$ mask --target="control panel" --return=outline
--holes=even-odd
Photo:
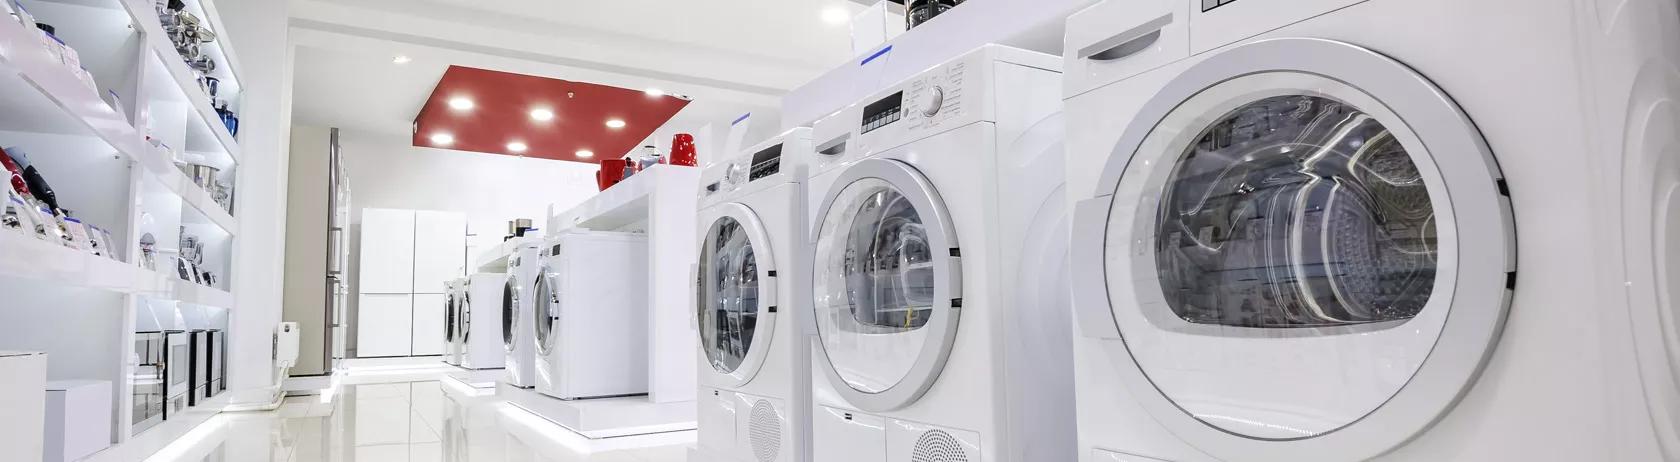
[[[903,122],[908,125],[901,130],[911,130],[935,128],[945,121],[963,116],[967,109],[964,102],[966,75],[969,67],[967,61],[956,61],[943,67],[931,70],[901,85],[901,90],[865,105],[861,114],[860,134],[865,134]]]
[[[1201,0],[1201,11],[1206,12],[1225,5],[1233,3],[1238,0]]]
[[[868,133],[901,120],[901,112],[903,108],[903,92],[898,92],[865,106],[862,116],[861,133]]]
[[[777,144],[768,148],[755,153],[752,157],[750,171],[747,182],[755,181],[779,173],[782,159],[783,144]]]
[[[967,73],[969,66],[968,61],[956,61],[944,67],[925,73],[908,83],[906,91],[914,105],[907,117],[915,119],[912,123],[918,128],[934,128],[951,119],[963,117],[967,109],[965,102]]]

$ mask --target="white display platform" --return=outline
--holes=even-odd
[[[529,243],[541,243],[544,238],[540,236],[525,236],[510,239],[497,246],[481,252],[473,261],[473,272],[506,273],[508,257],[519,245]]]
[[[467,369],[456,366],[459,370],[445,375],[445,380],[453,381],[470,388],[494,390],[506,374],[505,369]]]
[[[693,289],[691,270],[698,258],[698,195],[701,170],[694,167],[654,165],[564,212],[549,208],[547,227],[551,236],[577,229],[603,231],[647,233],[648,239],[649,274],[646,279],[649,308],[649,342],[648,353],[649,401],[660,403],[687,402],[691,420],[697,392],[699,337],[692,319]]]
[[[791,91],[783,100],[781,127],[785,130],[810,124],[891,85],[895,84],[988,43],[996,43],[1060,56],[1066,17],[1096,2],[1096,0],[968,0],[961,5],[864,53],[842,63],[836,68]],[[872,4],[870,0],[852,0],[859,3]]]
[[[696,401],[656,403],[643,396],[565,401],[540,394],[533,390],[513,387],[505,383],[497,383],[496,395],[518,408],[592,439],[598,439],[696,430]]]

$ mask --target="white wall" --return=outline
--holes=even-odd
[[[531,218],[540,228],[551,203],[564,210],[597,193],[594,179],[595,165],[581,163],[413,147],[408,136],[345,130],[341,132],[341,143],[352,193],[352,205],[357,211],[367,207],[449,211],[467,215],[470,232],[477,235],[469,238],[469,259],[476,257],[477,250],[500,244],[506,232],[506,222],[515,218]],[[360,213],[352,213],[353,225],[359,225]],[[357,255],[357,246],[352,248],[351,255]]]
[[[538,228],[545,224],[547,208],[552,204],[562,211],[596,194],[594,175],[598,166],[582,163],[413,147],[409,135],[341,130],[340,142],[351,192],[352,216],[349,254],[352,260],[346,271],[351,292],[359,291],[360,219],[363,208],[388,208],[458,212],[467,216],[470,235],[468,239],[468,265],[472,265],[481,250],[500,244],[506,232],[506,222],[516,218],[530,218]],[[315,149],[326,144],[326,129],[297,126],[292,143],[299,149]],[[352,296],[349,316],[354,323],[357,301]],[[350,356],[354,358],[356,339],[347,339]]]
[[[241,154],[236,203],[241,221],[230,281],[237,304],[230,316],[229,388],[235,403],[266,402],[273,397],[268,388],[277,384],[276,370],[272,366],[271,334],[281,318],[288,163],[291,110],[291,81],[292,55],[288,32],[288,1],[260,0],[217,0],[216,5],[226,30],[219,32],[234,49],[245,93],[241,105]]]

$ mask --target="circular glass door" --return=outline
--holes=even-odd
[[[457,335],[461,343],[463,343],[462,348],[466,347],[465,343],[470,342],[471,324],[471,301],[470,292],[464,288],[458,306],[458,322]]]
[[[514,352],[517,344],[517,333],[519,313],[518,307],[521,290],[517,285],[517,275],[510,275],[504,286],[502,301],[502,320],[504,347],[508,352]]]
[[[821,209],[813,271],[814,315],[828,361],[823,366],[831,381],[848,385],[838,388],[854,406],[877,412],[899,408],[917,400],[937,379],[955,339],[961,303],[957,245],[942,201],[924,177],[902,162],[872,158],[858,163],[844,171]]]
[[[716,207],[718,216],[707,229],[702,241],[698,272],[697,315],[703,350],[714,372],[733,378],[738,386],[751,380],[760,368],[774,334],[776,302],[774,271],[775,264],[763,226],[750,209],[740,204],[726,204]]]
[[[549,356],[553,351],[555,343],[553,332],[560,321],[560,301],[556,286],[557,282],[555,273],[545,265],[538,274],[535,285],[535,303],[536,339],[539,355]]]
[[[449,343],[454,342],[457,338],[457,331],[456,326],[458,313],[457,312],[456,294],[452,291],[447,297],[445,307],[444,339]]]
[[[1430,425],[1470,384],[1495,341],[1508,304],[1508,282],[1514,270],[1508,205],[1500,190],[1498,169],[1478,131],[1449,99],[1407,67],[1355,46],[1320,40],[1286,39],[1260,42],[1215,55],[1184,73],[1147,105],[1116,147],[1100,186],[1113,190],[1108,209],[1101,267],[1118,340],[1106,345],[1151,414],[1199,448],[1221,458],[1363,460],[1395,446]]]

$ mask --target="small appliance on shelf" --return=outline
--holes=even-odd
[[[907,28],[914,28],[931,20],[935,17],[961,4],[965,0],[909,0],[906,14]]]

